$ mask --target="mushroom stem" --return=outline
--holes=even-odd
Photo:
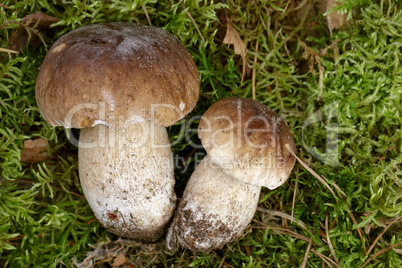
[[[167,235],[167,243],[170,250],[176,249],[179,243],[182,247],[195,251],[208,252],[216,248],[221,248],[226,244],[236,239],[250,223],[257,208],[261,187],[247,184],[225,174],[207,155],[196,168],[188,183]]]
[[[143,121],[129,126],[123,129],[115,129],[102,125],[98,125],[92,128],[81,129],[79,149],[79,175],[84,193],[96,217],[107,230],[117,235],[146,242],[152,242],[157,240],[162,236],[175,208],[175,204],[173,159],[166,128],[153,125],[150,121]]]

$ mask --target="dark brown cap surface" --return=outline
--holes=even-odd
[[[51,125],[78,128],[93,126],[100,123],[111,124],[110,120],[123,120],[125,125],[131,121],[151,120],[155,124],[162,126],[168,126],[179,120],[193,109],[198,99],[199,91],[199,77],[197,68],[185,47],[171,34],[160,28],[130,23],[108,23],[81,27],[59,38],[49,51],[41,67],[36,84],[36,99],[41,113]]]
[[[220,164],[222,170],[227,174],[245,183],[260,186],[264,186],[270,189],[275,189],[284,183],[287,179],[295,163],[295,159],[284,146],[288,143],[294,151],[295,147],[293,138],[285,122],[272,110],[266,106],[256,101],[249,99],[232,97],[220,100],[215,103],[204,113],[199,126],[198,134],[206,150],[212,161]]]

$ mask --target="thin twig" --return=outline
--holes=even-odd
[[[367,252],[365,256],[368,256],[371,251],[377,243],[379,240],[383,235],[393,224],[399,220],[402,216],[401,216],[397,218],[392,221],[389,225],[385,227],[383,231],[379,234],[370,247]]]
[[[307,263],[309,252],[310,252],[313,240],[312,236],[309,241],[309,243],[306,250],[304,258],[302,263],[301,268],[305,268]]]
[[[291,145],[287,144],[285,146],[288,150],[299,162],[302,166],[306,169],[315,177],[330,191],[335,198],[336,198],[336,194],[335,193],[325,180],[320,176],[306,164],[299,158],[297,156],[293,151],[290,146]]]
[[[300,165],[297,165],[296,177],[296,181],[295,183],[293,196],[292,205],[291,217],[293,218],[294,214],[294,210],[295,206],[296,196],[298,185],[299,169]],[[292,219],[291,222],[293,222]]]
[[[19,52],[17,51],[4,48],[0,48],[0,52],[10,53],[19,54]]]
[[[376,253],[368,258],[366,262],[362,265],[362,268],[366,266],[372,259],[376,257],[393,248],[400,244],[402,244],[402,241],[399,242],[384,249]]]
[[[329,265],[327,266],[331,268],[333,267],[329,262],[322,258],[321,257],[322,261],[322,268],[323,268],[327,267],[326,264]]]
[[[252,96],[253,100],[256,100],[256,90],[255,86],[256,72],[256,68],[255,68],[257,61],[257,56],[259,44],[259,37],[258,37],[256,45],[256,48],[255,53],[256,53],[254,57],[253,67],[252,74]]]
[[[339,264],[339,261],[337,257],[336,256],[334,248],[332,243],[330,239],[329,233],[328,222],[328,215],[325,219],[325,228],[327,240],[329,247],[331,253],[335,262],[338,264]]]
[[[257,211],[258,211],[269,214],[275,216],[281,217],[282,218],[287,219],[293,222],[294,221],[302,228],[307,231],[308,231],[307,225],[301,221],[299,220],[298,220],[292,216],[283,212],[272,210],[264,209],[266,208],[257,207]]]
[[[185,6],[183,2],[181,2],[181,4],[184,10],[186,10],[186,13],[189,17],[195,26],[195,27],[201,38],[203,42],[204,43],[205,43],[205,39],[203,38],[202,34],[197,25],[195,21],[190,13]]]
[[[152,26],[152,24],[148,13],[145,5],[142,5],[142,8],[145,14],[149,25]]]

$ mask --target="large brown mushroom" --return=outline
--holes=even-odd
[[[79,175],[85,195],[95,215],[105,228],[120,236],[149,242],[159,239],[172,215],[175,207],[173,162],[169,139],[165,127],[169,126],[182,118],[193,109],[198,99],[199,91],[199,74],[191,56],[182,44],[171,34],[160,28],[130,23],[108,23],[81,27],[59,38],[49,51],[41,67],[36,84],[36,99],[43,117],[53,126],[61,126],[81,129],[79,147]]]
[[[233,97],[220,100],[213,104],[204,114],[199,125],[198,134],[208,154],[197,167],[190,179],[184,193],[167,235],[168,247],[173,250],[179,245],[190,250],[208,252],[217,248],[221,248],[241,235],[252,219],[258,203],[261,185],[273,190],[286,182],[295,163],[295,159],[285,147],[287,143],[295,151],[295,145],[291,134],[286,124],[273,110],[254,100]]]

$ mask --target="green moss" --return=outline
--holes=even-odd
[[[325,25],[325,18],[319,10],[321,1],[227,1],[223,3],[208,1],[186,1],[182,3],[177,1],[64,1],[16,1],[6,0],[0,6],[1,47],[6,47],[11,34],[20,26],[23,16],[39,11],[61,20],[52,26],[53,34],[42,37],[45,43],[34,49],[30,47],[9,59],[1,57],[0,76],[0,259],[12,267],[43,267],[73,265],[72,257],[81,262],[96,243],[107,240],[106,236],[116,239],[99,225],[82,195],[77,172],[77,148],[67,142],[63,129],[50,127],[39,114],[34,95],[35,79],[48,47],[60,36],[82,25],[112,21],[130,21],[148,24],[144,6],[153,25],[164,28],[176,35],[192,54],[201,74],[201,95],[198,105],[189,116],[168,129],[171,141],[178,141],[172,149],[178,160],[176,171],[176,190],[180,196],[197,162],[205,152],[201,149],[193,150],[192,144],[200,144],[195,131],[188,133],[188,139],[178,139],[186,124],[196,131],[199,122],[190,118],[199,116],[216,100],[230,96],[252,97],[251,71],[255,70],[256,98],[283,116],[294,134],[299,154],[317,172],[338,185],[348,198],[334,197],[319,181],[301,167],[295,168],[288,183],[274,191],[263,189],[259,206],[291,214],[295,183],[299,183],[293,215],[308,226],[307,231],[288,221],[288,229],[307,238],[313,237],[313,249],[326,256],[331,256],[330,248],[322,239],[323,225],[326,219],[332,227],[329,233],[340,267],[356,267],[366,260],[365,252],[386,224],[401,213],[402,162],[401,123],[402,68],[400,62],[402,55],[402,5],[397,1],[374,1],[344,0],[338,9],[347,11],[350,22],[331,37]],[[135,266],[169,267],[173,264],[185,267],[218,267],[223,260],[234,267],[296,267],[301,265],[309,241],[273,230],[283,224],[280,218],[257,212],[248,233],[226,248],[207,254],[193,254],[187,251],[168,252],[163,240],[153,246],[130,243],[126,254]],[[232,23],[247,45],[250,70],[241,84],[242,58],[222,43],[226,28],[224,6]],[[24,140],[39,137],[47,140],[50,157],[43,162],[29,165],[20,162]],[[370,255],[401,241],[400,223],[395,223],[382,237]],[[370,261],[369,267],[398,267],[402,265],[397,251],[389,250]],[[311,252],[306,265],[321,268],[323,259]],[[367,228],[360,239],[357,228]],[[349,207],[358,223],[351,221]],[[192,16],[201,33],[201,37],[188,13]],[[316,56],[314,64],[307,60]]]

